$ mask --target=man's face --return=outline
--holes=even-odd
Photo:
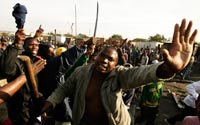
[[[55,56],[54,50],[55,51],[53,47],[49,47],[47,54],[50,56],[53,56],[51,57]]]
[[[36,39],[32,39],[28,44],[27,46],[27,50],[25,51],[27,51],[34,56],[36,56],[38,52],[39,46],[39,44],[37,40]]]
[[[6,41],[2,41],[1,43],[1,47],[2,49],[6,49],[7,45],[7,42]]]
[[[95,49],[95,45],[90,45],[89,47],[88,45],[87,51],[88,55],[92,55],[94,53]]]
[[[112,42],[113,46],[117,48],[120,47],[121,43],[120,40],[115,40],[113,41]]]
[[[118,56],[117,51],[112,48],[104,48],[106,49],[102,49],[104,50],[100,52],[95,61],[95,67],[98,72],[103,73],[108,73],[112,71],[115,67],[118,61]]]
[[[79,39],[81,40],[76,40],[76,45],[80,48],[82,48],[83,47],[85,42],[83,41],[85,40]]]

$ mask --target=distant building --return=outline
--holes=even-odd
[[[132,46],[133,45],[140,49],[143,48],[148,48],[146,47],[151,48],[155,48],[159,46],[161,46],[165,43],[152,41],[150,42],[132,42]]]

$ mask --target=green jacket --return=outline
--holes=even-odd
[[[76,68],[85,64],[88,60],[88,59],[83,53],[81,56],[75,63],[67,72],[65,75],[66,79],[69,77]]]
[[[153,65],[152,65],[129,68],[129,69],[122,66],[119,66],[114,69],[105,80],[103,84],[102,85],[101,91],[102,101],[104,108],[107,113],[108,118],[109,122],[109,125],[130,125],[131,121],[131,117],[123,101],[122,96],[122,90],[125,89],[129,89],[153,82],[156,82],[164,79],[159,79],[156,75],[156,71],[157,67],[162,63],[158,63]],[[75,125],[79,125],[82,117],[84,113],[85,105],[85,95],[90,78],[94,69],[94,64],[90,64],[85,66],[79,67],[72,73],[63,86],[59,86],[52,94],[47,100],[47,101],[51,102],[54,106],[60,102],[67,96],[74,95],[74,100],[72,112],[72,124]]]

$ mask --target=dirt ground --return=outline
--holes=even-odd
[[[171,80],[166,82],[163,91],[162,96],[160,102],[159,114],[156,119],[155,124],[156,125],[168,125],[167,122],[163,119],[165,119],[176,114],[177,113],[181,110],[177,105],[172,95],[172,93],[176,93],[176,96],[179,101],[180,102],[187,94],[185,87],[185,86],[194,81],[196,81],[200,80],[200,63],[195,63],[192,69],[191,77],[188,79],[184,80],[180,80],[180,76],[175,76],[175,78]],[[140,110],[136,109],[136,116],[139,114]],[[181,121],[177,122],[176,123],[175,125],[181,125]],[[142,124],[135,124],[138,125],[144,125]]]

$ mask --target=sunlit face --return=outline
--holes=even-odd
[[[98,55],[92,55],[91,59],[89,59],[93,62],[96,60],[97,56]]]
[[[95,49],[95,45],[93,44],[87,47],[87,51],[88,55],[92,55],[94,53]]]
[[[55,52],[54,48],[50,47],[48,50],[48,55],[51,56],[55,56],[54,50]]]
[[[85,40],[76,40],[76,45],[80,48],[82,48],[85,42],[83,41]]]
[[[95,63],[95,67],[98,72],[103,73],[108,73],[112,71],[115,67],[117,65],[118,59],[118,55],[116,50],[112,48],[104,48],[99,54],[96,58]]]
[[[37,40],[35,39],[31,39],[29,43],[27,45],[27,50],[25,50],[34,56],[36,56],[38,52],[39,46],[39,44]]]
[[[119,48],[121,44],[120,40],[116,40],[112,41],[113,46],[118,48],[118,46]]]

